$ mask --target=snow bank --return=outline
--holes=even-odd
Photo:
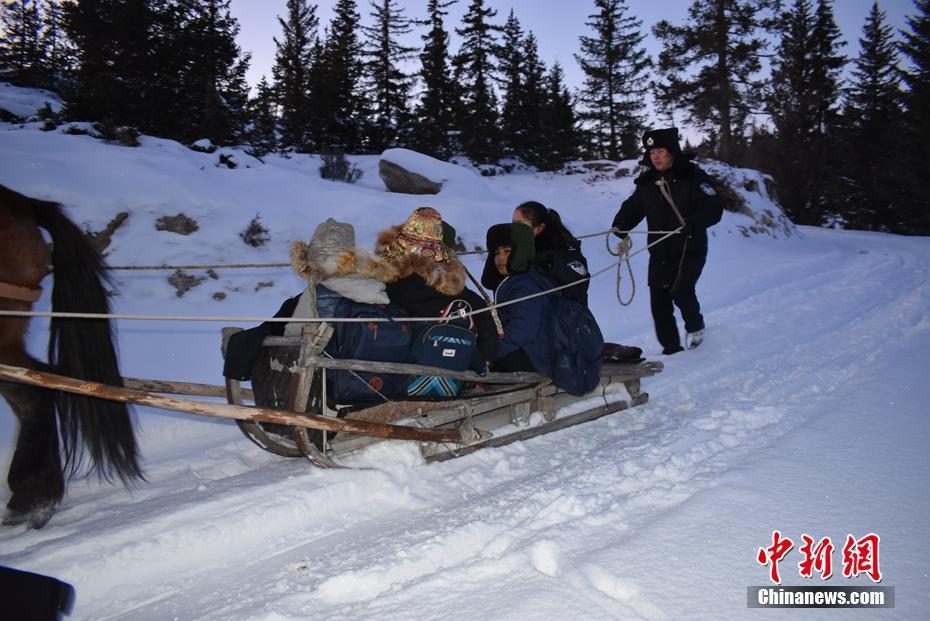
[[[27,118],[32,116],[47,103],[54,112],[58,112],[63,107],[60,98],[55,94],[46,90],[17,87],[7,82],[0,81],[0,109],[4,109],[20,117]]]

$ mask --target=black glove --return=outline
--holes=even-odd
[[[687,238],[692,238],[695,232],[696,228],[693,222],[685,222],[682,229],[682,234]]]

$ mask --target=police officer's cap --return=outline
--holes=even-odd
[[[674,155],[681,154],[681,149],[679,143],[679,135],[677,127],[653,129],[646,132],[643,136],[643,145],[646,152],[654,148],[665,148]]]

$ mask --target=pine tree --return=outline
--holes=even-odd
[[[362,48],[358,36],[360,18],[355,0],[338,0],[334,8],[334,18],[330,23],[324,49],[318,61],[317,70],[321,72],[319,90],[314,97],[316,112],[322,115],[318,145],[321,150],[340,152],[360,152],[364,146],[364,124],[367,108],[363,93],[360,89],[360,80],[363,74],[362,59]]]
[[[896,230],[895,210],[901,203],[900,174],[898,167],[893,165],[900,136],[904,133],[902,122],[902,95],[898,67],[899,57],[892,29],[887,23],[887,17],[875,0],[872,6],[859,39],[860,51],[852,71],[852,81],[846,93],[843,131],[839,134],[840,148],[843,160],[838,190],[841,203],[838,209],[851,227],[875,230]]]
[[[169,111],[162,112],[169,104],[156,96],[149,96],[162,81],[153,78],[153,72],[164,70],[164,76],[173,71],[177,64],[165,68],[153,60],[159,56],[153,53],[156,15],[152,3],[145,0],[78,0],[65,6],[65,24],[69,39],[74,42],[77,62],[73,82],[64,90],[65,114],[70,117],[85,120],[98,120],[108,124],[133,125],[141,129],[159,125],[154,119],[172,115]]]
[[[0,5],[0,23],[3,33],[0,39],[0,76],[22,86],[44,86],[42,78],[43,61],[44,57],[41,38],[41,16],[37,0],[9,0]]]
[[[546,77],[546,66],[539,58],[538,49],[535,34],[529,33],[522,42],[524,63],[517,130],[514,136],[514,149],[518,157],[529,164],[536,165],[543,153],[549,148],[550,136],[543,131],[543,118],[547,104]]]
[[[251,99],[249,105],[252,122],[248,135],[248,140],[252,148],[252,153],[258,157],[276,150],[278,145],[277,132],[278,123],[276,110],[278,98],[273,87],[268,82],[264,75],[257,86],[255,97]]]
[[[833,0],[818,0],[815,15],[813,34],[815,45],[813,60],[814,99],[816,103],[816,123],[822,133],[828,136],[837,119],[839,96],[841,89],[841,74],[848,59],[838,51],[846,44],[835,21],[833,9]]]
[[[59,0],[45,0],[42,13],[43,21],[41,40],[41,46],[44,52],[43,64],[45,88],[55,91],[59,90],[62,83],[68,81],[74,70],[75,62],[75,51],[72,43],[68,38],[65,30],[63,1]]]
[[[75,48],[77,61],[73,80],[64,91],[67,117],[101,121],[104,126],[131,125],[143,132],[184,141],[207,138],[221,145],[241,141],[247,120],[248,88],[244,78],[250,56],[241,54],[235,43],[238,24],[229,12],[229,0],[80,0],[64,5],[66,31]]]
[[[188,63],[179,78],[184,94],[190,103],[187,115],[178,129],[178,137],[185,140],[207,138],[218,144],[234,144],[244,137],[248,99],[248,88],[245,78],[251,54],[242,54],[236,42],[239,26],[237,21],[230,13],[228,0],[200,0],[191,2],[182,29],[182,39],[188,52]]]
[[[820,0],[815,14],[809,0],[794,0],[791,9],[782,13],[778,21],[778,27],[781,37],[772,72],[771,86],[767,96],[767,106],[775,129],[776,139],[772,170],[778,185],[779,199],[786,212],[796,223],[821,225],[830,211],[828,189],[825,182],[837,169],[835,145],[833,141],[836,125],[836,103],[839,99],[838,75],[845,61],[838,53],[838,32],[833,21],[829,0]]]
[[[473,0],[462,20],[464,26],[455,30],[462,38],[462,43],[454,62],[458,76],[457,80],[463,87],[463,96],[456,107],[456,125],[461,133],[461,147],[464,155],[479,164],[495,163],[501,155],[497,125],[498,120],[497,99],[493,86],[494,70],[492,61],[498,50],[497,37],[500,27],[489,23],[496,15],[496,11],[485,7],[485,0]]]
[[[312,68],[312,53],[317,34],[318,20],[315,5],[308,4],[307,0],[287,0],[287,20],[279,16],[278,21],[282,30],[282,40],[274,39],[276,50],[275,63],[272,69],[274,88],[280,108],[281,144],[305,151],[311,146],[310,129],[310,75]]]
[[[503,91],[500,120],[502,151],[504,157],[519,157],[524,154],[524,146],[521,141],[526,121],[523,117],[525,57],[523,47],[524,34],[521,26],[512,9],[502,30],[502,39],[498,55],[499,82]]]
[[[545,79],[545,99],[541,112],[539,136],[545,138],[545,148],[539,148],[533,163],[541,170],[558,170],[577,155],[579,136],[576,127],[576,120],[570,93],[564,83],[563,69],[556,62]]]
[[[437,0],[428,0],[428,18],[429,30],[422,38],[424,45],[420,55],[421,67],[419,74],[422,85],[422,93],[415,111],[415,121],[411,139],[411,146],[420,151],[445,160],[451,153],[449,137],[453,124],[452,118],[453,86],[449,73],[448,59],[449,55],[449,34],[445,29],[444,18],[447,14],[446,9],[456,1],[444,2]]]
[[[309,148],[315,152],[326,150],[323,143],[331,122],[330,112],[327,107],[331,96],[328,82],[329,68],[326,64],[326,42],[324,36],[318,36],[313,44],[310,54],[310,69],[308,81],[309,100],[307,108],[308,120],[308,133],[310,137]]]
[[[906,18],[907,30],[902,31],[903,39],[901,51],[910,61],[911,66],[903,72],[903,78],[908,89],[905,95],[905,105],[907,112],[905,116],[906,137],[901,151],[907,154],[894,163],[908,172],[905,180],[907,193],[906,202],[899,211],[894,229],[921,235],[930,235],[930,199],[926,190],[926,180],[917,172],[924,162],[930,161],[930,0],[913,0],[917,13]]]
[[[736,128],[743,126],[755,102],[754,94],[760,87],[752,78],[761,69],[760,56],[764,49],[764,41],[755,35],[758,29],[767,24],[760,16],[771,4],[770,0],[693,0],[687,25],[676,26],[664,19],[653,27],[654,34],[663,41],[664,48],[659,57],[659,68],[665,78],[659,86],[660,100],[663,104],[686,109],[692,123],[717,137],[717,156],[726,161],[733,161],[743,137]]]
[[[372,150],[379,152],[390,146],[398,146],[399,135],[404,134],[404,142],[409,139],[410,116],[408,112],[408,99],[412,81],[411,77],[402,71],[401,65],[414,56],[415,48],[401,45],[398,39],[411,32],[413,22],[404,16],[404,11],[396,6],[396,0],[380,0],[380,4],[372,3],[373,26],[361,27],[367,38],[367,62],[365,66],[369,86],[368,99],[373,106],[369,143]]]
[[[651,63],[642,44],[644,37],[641,31],[642,21],[627,13],[626,0],[594,0],[596,13],[589,16],[588,26],[593,29],[595,36],[580,36],[581,54],[575,56],[586,77],[578,100],[582,107],[581,116],[592,142],[591,149],[594,156],[615,160],[635,155],[638,151],[638,139],[643,123],[643,113],[646,103],[642,95],[646,81],[645,72]]]

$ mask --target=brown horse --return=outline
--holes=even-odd
[[[66,478],[78,472],[86,450],[90,461],[90,470],[110,481],[115,474],[125,483],[142,478],[130,414],[125,404],[38,388],[18,383],[0,380],[0,392],[20,421],[20,431],[7,479],[12,494],[2,524],[26,524],[34,528],[43,527],[64,495]],[[0,185],[0,310],[29,311],[40,292],[39,286],[51,262],[54,273],[52,310],[89,313],[108,313],[107,293],[103,285],[105,266],[85,234],[66,217],[56,203],[29,198]],[[47,364],[33,359],[25,350],[25,336],[29,318],[0,316],[0,363],[51,371],[76,378],[122,386],[109,320],[56,318],[51,321]],[[47,230],[52,240],[51,254],[38,227]],[[64,450],[59,451],[59,428]]]

